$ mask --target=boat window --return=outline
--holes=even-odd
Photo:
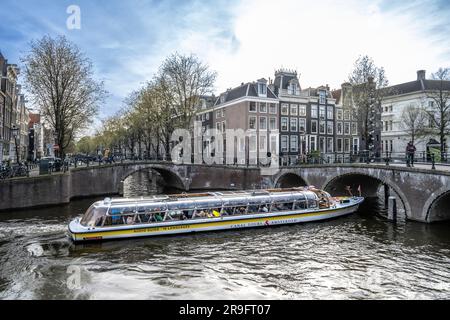
[[[93,204],[87,211],[83,217],[80,222],[80,224],[86,227],[97,227],[102,225],[108,209],[105,207],[97,207]]]
[[[134,206],[130,206],[126,207],[111,207],[109,211],[109,214],[112,215],[123,215],[135,213],[136,209],[136,207]]]
[[[297,201],[294,206],[294,210],[302,210],[307,209],[307,200],[299,200],[301,201]]]
[[[263,204],[259,206],[258,212],[261,213],[268,213],[270,209],[271,205],[270,203],[265,203],[267,204]]]
[[[289,203],[274,203],[272,206],[271,211],[274,212],[285,211],[289,211],[293,210],[293,203],[291,202],[287,202]]]

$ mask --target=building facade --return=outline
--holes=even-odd
[[[397,157],[403,157],[405,153],[407,143],[412,139],[407,126],[403,120],[402,115],[408,108],[415,107],[421,107],[433,116],[438,118],[437,110],[435,105],[436,101],[430,97],[430,92],[438,90],[442,86],[445,95],[450,96],[450,81],[430,80],[426,79],[426,72],[420,69],[417,73],[417,80],[400,84],[387,88],[390,93],[383,99],[382,106],[382,125],[381,142],[383,154],[388,152]],[[429,119],[426,124],[430,130],[430,134],[420,136],[415,140],[415,144],[417,151],[416,156],[425,158],[427,150],[427,143],[431,140],[439,141],[433,121]],[[442,152],[448,152],[447,148]]]
[[[290,70],[278,70],[275,74],[275,79],[273,84],[274,90],[280,101],[279,115],[281,164],[285,165],[302,163],[308,160],[323,160],[327,162],[333,162],[335,158],[336,144],[336,101],[327,85],[316,88],[309,88],[302,90],[299,80],[297,72]]]
[[[255,82],[242,84],[219,95],[213,107],[200,111],[196,118],[201,123],[201,127],[196,135],[198,140],[203,146],[201,156],[203,161],[206,153],[208,158],[214,158],[214,163],[223,163],[244,165],[249,164],[267,164],[272,153],[276,154],[278,149],[279,133],[278,125],[279,121],[279,101],[276,95],[269,87],[266,79],[260,79]],[[227,136],[227,129],[232,130],[233,136]]]

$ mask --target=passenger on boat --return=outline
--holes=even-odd
[[[263,213],[268,213],[269,211],[269,210],[265,204],[264,206],[262,206],[260,211]]]
[[[216,209],[212,211],[213,217],[221,217],[221,215],[219,211],[220,211],[220,208],[219,208],[217,209]]]
[[[156,222],[161,222],[163,221],[163,217],[162,217],[161,213],[157,213],[156,212],[155,217]]]
[[[127,216],[126,223],[126,224],[131,225],[135,224],[134,223],[134,218],[133,216],[129,216],[128,218]]]

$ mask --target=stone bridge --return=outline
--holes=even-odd
[[[0,210],[5,210],[67,203],[74,198],[120,194],[123,183],[127,177],[139,171],[152,170],[159,174],[167,186],[183,191],[196,190],[234,190],[313,185],[328,191],[334,195],[345,195],[345,186],[351,186],[355,193],[360,185],[364,197],[376,197],[381,190],[388,194],[396,194],[405,209],[407,219],[425,222],[450,220],[450,171],[425,169],[380,165],[352,164],[304,166],[281,168],[272,175],[263,175],[258,167],[245,167],[194,165],[177,165],[165,162],[130,163],[73,169],[66,173],[30,178],[22,178],[4,181],[0,181]]]

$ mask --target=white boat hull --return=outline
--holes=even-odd
[[[363,201],[363,198],[355,198],[349,203],[345,205],[340,204],[333,208],[314,211],[313,212],[306,210],[277,213],[257,214],[237,216],[226,216],[219,218],[214,218],[167,222],[137,225],[129,225],[117,227],[99,228],[86,228],[81,226],[78,220],[72,222],[69,226],[69,232],[73,241],[77,242],[109,240],[131,238],[160,236],[224,230],[277,226],[326,220],[348,215],[357,211],[359,206]]]

